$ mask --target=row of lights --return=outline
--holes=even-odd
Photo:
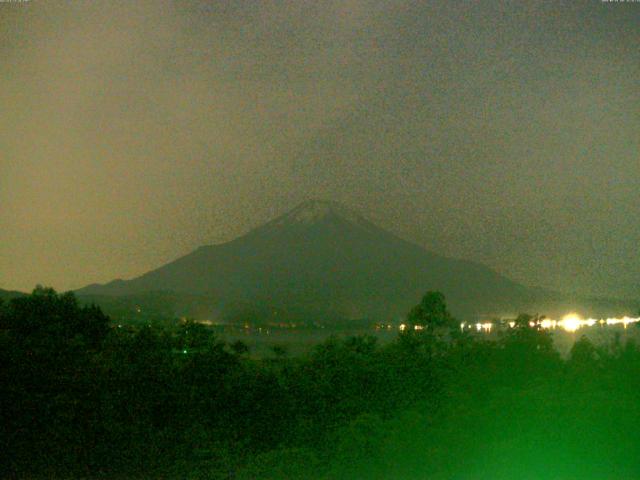
[[[634,318],[626,316],[621,318],[596,319],[592,318],[584,319],[574,313],[566,315],[560,320],[555,320],[546,318],[528,322],[531,328],[538,326],[544,329],[552,329],[561,328],[568,332],[574,332],[583,327],[591,327],[597,324],[602,325],[623,325],[625,329],[629,324],[639,322],[640,318]],[[461,330],[465,331],[465,328],[475,328],[479,332],[490,332],[493,327],[491,322],[468,324],[464,321],[460,325]],[[509,328],[515,328],[516,322],[511,320],[508,324]]]

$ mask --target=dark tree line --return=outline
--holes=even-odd
[[[453,329],[447,338],[434,331],[453,322],[442,296],[429,293],[407,320],[430,327],[420,331],[408,330],[388,345],[379,345],[374,337],[330,338],[300,358],[275,353],[269,358],[251,359],[244,344],[221,342],[207,327],[192,322],[178,323],[171,329],[117,327],[96,307],[80,306],[72,294],[59,294],[39,287],[29,296],[0,305],[0,477],[5,478],[271,478],[276,479],[479,478],[635,478],[640,470],[640,387],[640,353],[633,343],[595,346],[585,339],[577,341],[566,361],[559,356],[548,333],[522,322],[495,341],[483,341]]]

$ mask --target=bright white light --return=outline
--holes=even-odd
[[[481,325],[483,330],[488,333],[489,332],[491,331],[493,324],[489,322],[486,322]]]
[[[577,314],[572,313],[563,317],[563,319],[558,324],[568,332],[574,332],[581,327],[583,322]]]
[[[619,318],[610,318],[604,319],[590,318],[584,319],[576,313],[569,313],[560,320],[551,319],[546,317],[530,321],[528,325],[532,328],[538,327],[547,330],[554,330],[559,327],[568,332],[572,333],[583,327],[592,327],[596,325],[621,325],[625,328],[632,323],[640,322],[640,318],[634,318],[626,316]],[[477,332],[489,333],[493,330],[494,324],[490,322],[469,323],[464,321],[459,324],[460,330],[471,329],[475,328]],[[509,329],[517,326],[515,321],[509,321],[506,325],[502,323],[497,324],[496,328],[500,329],[508,325]],[[399,330],[402,332],[413,327],[404,323],[399,325]],[[419,325],[414,325],[413,330],[421,330],[426,327]]]
[[[545,329],[548,329],[555,328],[557,324],[558,323],[554,320],[549,319],[545,318],[540,322],[540,326]]]

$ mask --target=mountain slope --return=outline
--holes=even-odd
[[[165,291],[207,295],[229,305],[238,302],[252,302],[283,307],[320,316],[331,315],[346,318],[386,318],[403,315],[429,288],[444,291],[455,315],[465,317],[518,311],[531,303],[537,294],[480,264],[439,256],[381,229],[353,211],[333,202],[309,201],[300,205],[290,212],[228,243],[201,247],[193,252],[146,274],[128,281],[119,280],[103,285],[92,285],[78,291],[79,295],[128,295],[154,291]]]
[[[1,300],[6,301],[10,300],[14,298],[18,298],[26,295],[25,293],[16,291],[12,291],[0,289],[0,298]]]

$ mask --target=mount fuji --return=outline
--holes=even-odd
[[[336,202],[311,200],[303,203],[287,213],[227,243],[203,246],[180,258],[131,280],[116,280],[103,285],[93,284],[77,291],[80,296],[120,296],[143,295],[153,292],[169,292],[172,296],[187,295],[193,298],[207,298],[228,316],[239,305],[255,305],[286,310],[294,316],[318,319],[389,319],[404,316],[411,306],[416,304],[426,290],[439,290],[444,293],[454,315],[466,319],[517,312],[530,306],[541,293],[517,283],[478,263],[444,257],[380,228],[356,212]],[[175,314],[195,314],[193,309]]]

